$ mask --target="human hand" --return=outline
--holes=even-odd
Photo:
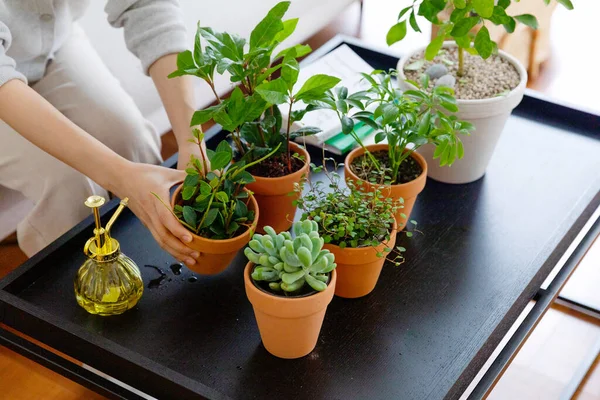
[[[170,198],[169,189],[184,180],[186,174],[182,171],[148,164],[134,163],[127,161],[121,168],[120,178],[108,188],[120,198],[129,197],[129,207],[141,221],[150,231],[158,245],[177,259],[188,265],[194,265],[199,256],[198,252],[186,246],[185,243],[189,243],[193,240],[191,234],[152,193],[155,193],[167,203]]]

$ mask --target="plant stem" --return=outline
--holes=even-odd
[[[291,156],[290,143],[290,133],[291,123],[292,115],[291,117],[292,110],[292,106],[294,102],[294,101],[291,97],[290,99],[287,126],[286,134],[287,158],[288,170],[291,174],[292,172]]]
[[[457,75],[460,77],[464,76],[464,50],[462,47],[458,46],[458,60],[459,64],[458,66]]]
[[[219,104],[223,102],[222,101],[217,93],[215,88],[214,83],[212,80],[209,80],[207,81],[212,91],[215,96],[215,97]]]
[[[259,125],[261,124],[257,124],[258,131],[261,138],[262,143],[263,147],[266,147],[266,142],[264,134],[261,126]]]

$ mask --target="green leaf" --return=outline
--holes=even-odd
[[[220,191],[215,194],[215,198],[219,201],[223,203],[227,203],[229,199],[229,198],[225,192],[224,191]]]
[[[246,205],[243,201],[239,200],[236,200],[236,204],[234,212],[236,217],[243,217],[247,214],[248,210],[247,206]]]
[[[252,175],[248,172],[247,171],[243,171],[239,173],[233,178],[233,182],[242,184],[246,184],[254,182],[255,180]]]
[[[314,75],[307,80],[295,96],[295,100],[318,100],[329,90],[336,86],[340,82],[340,78],[335,77],[323,74]]]
[[[507,23],[503,24],[503,25],[505,29],[508,33],[513,33],[516,27],[516,21],[514,18],[510,17],[508,18],[510,18]]]
[[[458,9],[462,9],[466,7],[466,0],[453,0],[453,2],[454,6]]]
[[[194,168],[189,167],[185,169],[185,172],[189,175],[198,175],[198,171]]]
[[[304,56],[308,54],[312,51],[311,47],[308,45],[301,45],[299,44],[283,50],[278,53],[275,57],[275,59],[278,59],[285,56],[292,51],[295,52],[295,58],[299,58]]]
[[[408,12],[412,9],[412,6],[408,6],[401,10],[401,11],[398,16],[397,20],[399,20]]]
[[[398,23],[392,26],[389,30],[386,37],[386,41],[388,46],[400,41],[406,36],[407,32],[406,20]]]
[[[219,170],[223,169],[229,164],[232,159],[232,154],[228,152],[216,152],[210,160],[212,170]]]
[[[200,185],[200,193],[203,195],[207,196],[212,192],[212,188],[208,183],[204,181],[200,181],[199,183]]]
[[[271,104],[276,104],[276,105],[285,103],[289,100],[288,93],[288,87],[286,83],[282,78],[279,78],[274,80],[265,82],[256,87],[255,91],[260,94],[263,99],[267,102]]]
[[[421,32],[421,31],[416,20],[415,14],[414,11],[413,11],[410,16],[409,21],[412,28],[415,32]]]
[[[195,42],[194,47],[193,58],[198,65],[202,65],[202,57],[203,51],[202,53],[201,38],[201,33],[199,28],[200,28],[199,24],[198,23],[197,30],[195,36]]]
[[[452,28],[451,35],[454,37],[459,37],[467,35],[471,30],[471,29],[477,25],[480,19],[479,17],[469,17],[461,20],[455,24],[453,30]]]
[[[185,178],[183,183],[184,187],[188,186],[192,186],[193,187],[197,186],[199,180],[199,176],[196,170],[193,171],[196,171],[196,174],[188,174]]]
[[[194,113],[191,121],[190,126],[194,126],[202,124],[214,118],[215,114],[223,110],[225,103],[222,103],[217,105],[209,107],[203,110],[199,110]]]
[[[197,215],[195,211],[192,207],[188,206],[184,206],[183,209],[183,217],[186,223],[195,228],[197,223]]]
[[[282,18],[290,6],[290,1],[285,1],[277,4],[270,10],[263,20],[261,20],[251,33],[250,38],[250,50],[260,47],[264,45],[268,45],[272,43],[278,33],[284,30],[284,25],[282,21]]]
[[[288,90],[291,91],[293,87],[296,83],[298,79],[299,71],[299,66],[298,62],[294,59],[287,59],[287,55],[285,59],[281,69],[281,78],[287,85]]]
[[[191,186],[187,186],[185,187],[184,187],[181,193],[182,193],[182,196],[183,200],[187,200],[186,201],[192,198],[195,192],[196,188],[197,187]]]
[[[474,43],[476,49],[478,53],[482,58],[487,59],[492,53],[494,48],[487,27],[483,26],[476,35]]]
[[[231,156],[233,152],[231,146],[226,140],[222,140],[217,147],[215,151],[218,153],[219,152],[226,152],[231,154]]]
[[[472,5],[478,15],[484,18],[488,18],[492,16],[494,5],[494,0],[472,0]]]
[[[215,208],[210,208],[205,215],[201,228],[204,228],[209,226],[214,222],[216,218],[219,213],[219,210]]]
[[[506,9],[511,4],[511,0],[498,0],[497,6],[502,7],[500,8]]]
[[[283,22],[283,30],[282,30],[275,35],[275,41],[280,43],[282,42],[292,34],[295,30],[299,19],[297,18],[293,18],[295,19],[291,19],[284,21]]]
[[[444,42],[444,35],[439,35],[430,42],[425,51],[425,58],[428,60],[433,60],[433,58],[437,55],[439,51],[442,47]]]
[[[515,16],[514,17],[516,20],[533,29],[538,29],[538,22],[535,16],[534,16],[530,14],[524,14]]]
[[[177,59],[177,66],[179,70],[195,69],[196,67],[193,56],[191,51],[187,50],[178,54]]]
[[[574,7],[571,1],[569,0],[557,0],[557,2],[564,6],[567,10],[572,10]]]
[[[353,131],[354,126],[354,122],[351,118],[347,116],[343,116],[341,120],[342,130],[343,134],[348,134]]]

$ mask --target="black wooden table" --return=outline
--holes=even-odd
[[[118,317],[90,316],[74,302],[73,277],[84,259],[81,247],[92,234],[91,217],[0,281],[0,321],[142,391],[161,399],[208,398],[260,399],[269,398],[304,399],[428,399],[459,398],[527,304],[534,299],[537,303],[471,395],[472,399],[484,395],[554,297],[600,229],[600,222],[591,222],[552,281],[544,290],[540,287],[600,204],[600,116],[558,104],[528,93],[507,124],[485,177],[467,185],[446,185],[429,179],[412,212],[422,232],[405,243],[407,262],[400,267],[386,264],[376,289],[362,300],[335,298],[329,306],[317,347],[310,355],[298,360],[276,359],[263,349],[251,307],[245,296],[242,273],[245,261],[241,253],[223,274],[195,279],[188,269],[176,276],[168,267],[175,261],[157,246],[149,233],[130,212],[125,212],[112,230],[125,252],[139,264],[145,284],[160,276],[155,269],[143,267],[148,263],[164,270],[168,277],[156,288],[147,288],[137,307]],[[6,331],[0,330],[1,343],[111,398],[134,398],[138,396]],[[338,37],[311,56],[313,60],[345,41],[374,68],[394,68],[398,58],[363,46],[350,39]],[[103,214],[110,215],[117,204],[116,199],[104,207]],[[208,146],[214,146],[222,135],[215,132]],[[311,155],[318,162],[319,151]]]

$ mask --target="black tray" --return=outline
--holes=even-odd
[[[400,267],[386,265],[374,293],[358,300],[335,298],[329,306],[317,347],[310,355],[298,360],[282,360],[269,355],[261,344],[252,309],[245,296],[242,276],[245,260],[241,253],[224,273],[190,282],[190,270],[177,277],[166,268],[175,261],[157,246],[149,233],[129,211],[123,214],[114,229],[114,236],[120,240],[124,251],[140,265],[146,285],[159,274],[144,264],[156,265],[166,270],[170,279],[158,288],[147,289],[137,307],[121,316],[108,318],[89,315],[75,303],[72,279],[84,259],[81,248],[92,232],[92,219],[87,219],[0,282],[0,321],[159,399],[195,397],[249,399],[279,398],[294,399],[427,399],[458,398],[527,304],[534,297],[539,305],[489,372],[472,396],[477,397],[486,391],[566,278],[600,224],[596,224],[547,290],[539,290],[542,283],[600,203],[600,116],[548,101],[529,91],[507,124],[485,177],[467,185],[446,185],[429,179],[412,212],[422,232],[406,243],[408,261]],[[92,375],[62,362],[4,332],[2,342],[78,381],[112,397],[136,397],[131,393],[97,381]],[[305,61],[309,62],[345,42],[375,68],[395,68],[398,58],[384,52],[373,50],[349,38],[337,37]],[[102,211],[109,215],[118,203],[111,201]],[[209,139],[209,146],[214,146],[222,134]],[[311,156],[318,162],[318,151]]]

